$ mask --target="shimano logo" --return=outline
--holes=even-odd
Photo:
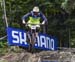
[[[13,45],[24,46],[29,44],[26,42],[27,38],[26,36],[26,32],[18,30],[11,29],[9,28],[8,32],[10,31],[10,33],[8,33],[8,38],[8,40],[9,44]],[[51,50],[55,50],[56,45],[55,44],[55,39],[51,37],[44,34],[39,34],[36,39],[35,44],[34,46],[38,48],[48,49]]]

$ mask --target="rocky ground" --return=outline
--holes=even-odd
[[[40,51],[42,52],[33,53],[33,54],[24,50],[18,50],[20,51],[13,50],[15,51],[10,51],[4,55],[2,56],[0,56],[0,62],[51,62],[49,61],[56,62],[75,62],[75,48],[69,48],[67,49],[66,47],[65,49],[54,51]]]

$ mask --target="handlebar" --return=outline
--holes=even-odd
[[[46,25],[41,23],[39,24],[35,24],[29,23],[25,23],[25,25]]]

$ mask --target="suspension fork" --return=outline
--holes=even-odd
[[[31,36],[28,31],[27,34],[26,34],[29,40],[28,41],[30,44],[31,42]]]
[[[32,43],[33,47],[35,43],[35,30],[31,30],[31,35]]]

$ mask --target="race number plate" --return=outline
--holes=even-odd
[[[32,25],[31,28],[32,29],[36,29],[36,25]]]

